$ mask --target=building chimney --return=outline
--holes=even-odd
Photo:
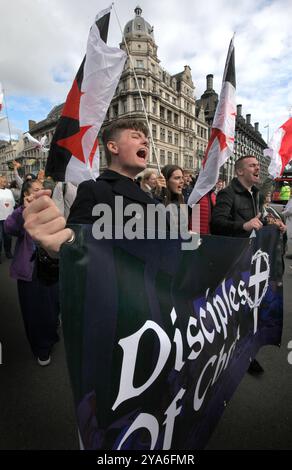
[[[246,121],[247,125],[250,125],[251,123],[251,114],[246,114]]]
[[[237,117],[243,116],[242,115],[242,104],[238,104],[237,107]]]
[[[213,90],[213,74],[208,74],[206,77],[207,86],[207,90]]]
[[[257,121],[255,124],[254,122],[255,131],[258,132],[259,132],[259,124]]]
[[[29,120],[28,123],[29,127],[29,131],[36,125],[36,121],[32,120]]]

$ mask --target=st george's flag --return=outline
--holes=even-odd
[[[4,95],[2,85],[0,81],[0,112],[2,111],[3,105]]]
[[[271,161],[268,170],[270,175],[274,178],[278,177],[282,175],[286,166],[292,159],[292,117],[290,117],[285,123],[276,130],[268,144],[268,148],[264,150],[264,156],[267,156],[271,158]]]
[[[234,42],[232,37],[229,47],[223,77],[222,87],[212,126],[211,134],[204,158],[202,167],[199,174],[197,181],[187,203],[191,206],[195,204],[214,187],[218,179],[220,167],[226,162],[233,152],[234,146],[236,111],[235,93],[236,89],[235,66]]]
[[[68,181],[77,185],[84,180],[95,179],[99,173],[99,161],[98,134],[115,91],[126,59],[126,53],[118,48],[110,47],[106,44],[111,7],[100,12],[97,16],[89,34],[86,55],[79,69],[67,98],[51,144],[46,167],[46,175],[52,176],[55,181]]]

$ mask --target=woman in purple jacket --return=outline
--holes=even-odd
[[[37,359],[38,363],[42,366],[48,365],[51,360],[50,356],[53,345],[58,339],[57,331],[58,313],[59,308],[58,301],[58,283],[47,285],[42,282],[37,275],[36,256],[36,245],[30,236],[23,227],[24,223],[22,213],[24,209],[34,198],[35,193],[43,188],[42,183],[37,180],[33,181],[27,181],[23,184],[22,193],[20,199],[20,206],[6,219],[4,227],[6,232],[11,235],[17,237],[14,256],[11,264],[10,271],[11,277],[17,281],[19,301],[27,337],[33,353]]]

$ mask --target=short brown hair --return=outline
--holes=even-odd
[[[255,158],[257,161],[257,158],[253,155],[246,155],[244,156],[243,156],[237,159],[235,163],[235,172],[237,172],[237,170],[242,169],[242,162],[246,159],[251,158]]]
[[[112,140],[114,140],[120,135],[121,131],[130,129],[142,132],[148,138],[148,129],[144,121],[140,120],[128,119],[121,119],[115,121],[105,128],[102,134],[102,142],[104,146],[105,156],[108,166],[111,164],[111,160],[112,156],[110,152],[107,147],[107,143]]]

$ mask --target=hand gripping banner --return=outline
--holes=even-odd
[[[195,450],[203,448],[231,397],[260,347],[266,344],[280,345],[282,329],[282,270],[279,235],[276,227],[268,226],[261,230],[254,239],[242,239],[206,236],[196,251],[182,251],[180,240],[95,240],[92,236],[92,226],[74,226],[76,241],[72,246],[64,245],[61,258],[61,297],[64,334],[69,371],[75,400],[77,421],[84,449],[149,450],[154,449]]]

